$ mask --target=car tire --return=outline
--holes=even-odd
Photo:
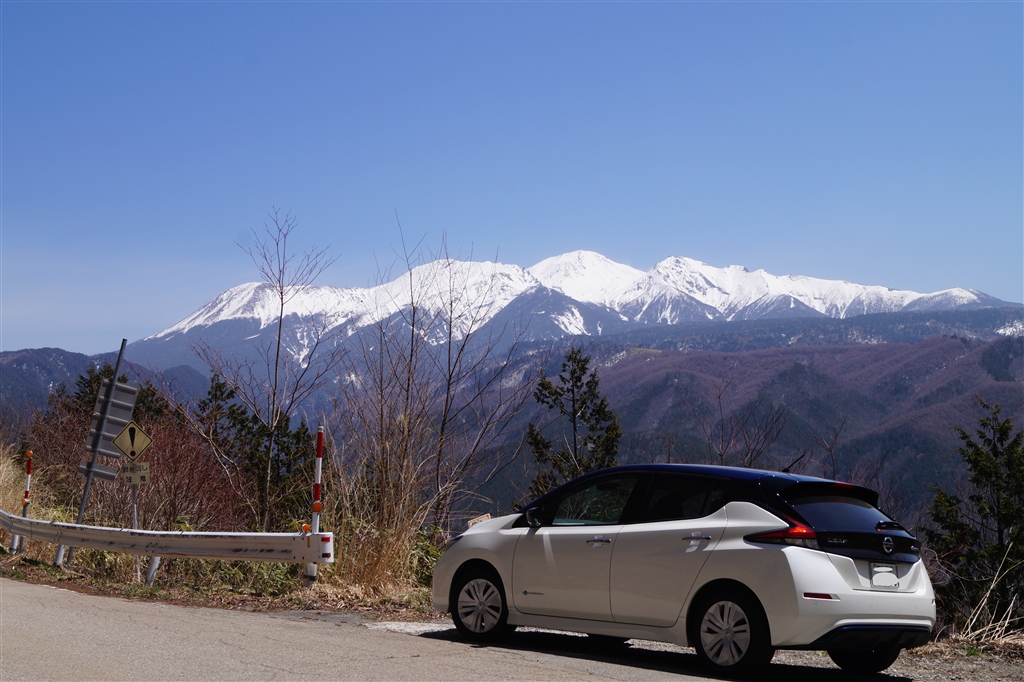
[[[513,628],[507,624],[508,610],[502,581],[495,571],[481,568],[467,571],[458,577],[454,585],[451,615],[456,628],[463,637],[470,640],[480,642],[494,641],[508,634]]]
[[[690,613],[693,620],[690,631],[693,636],[691,644],[695,647],[698,658],[703,666],[714,675],[729,677],[743,677],[755,675],[766,668],[774,653],[771,643],[768,621],[761,604],[751,593],[738,587],[714,589],[700,596]]]
[[[863,674],[871,674],[880,672],[891,666],[897,660],[902,650],[898,648],[883,648],[870,650],[854,649],[828,650],[829,657],[844,671]]]

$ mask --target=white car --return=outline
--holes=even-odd
[[[452,540],[434,570],[433,599],[436,609],[451,613],[456,628],[466,639],[493,641],[520,625],[586,633],[609,642],[638,638],[694,647],[702,663],[714,673],[735,676],[750,675],[767,665],[776,649],[824,649],[842,669],[875,673],[893,664],[902,649],[927,643],[935,623],[935,601],[917,539],[876,508],[878,494],[856,485],[782,473],[725,467],[665,464],[616,467],[585,475],[532,502],[519,513],[479,523]]]

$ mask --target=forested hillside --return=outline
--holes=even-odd
[[[624,433],[618,463],[654,461],[722,463],[708,443],[707,426],[717,438],[733,427],[736,453],[742,449],[742,419],[748,416],[746,430],[776,414],[784,424],[773,442],[753,465],[776,470],[792,465],[792,471],[856,481],[880,489],[887,504],[914,517],[932,499],[932,486],[949,487],[962,470],[953,426],[971,426],[980,415],[975,396],[1003,405],[1005,414],[1024,424],[1024,339],[1017,337],[986,341],[940,336],[913,343],[887,343],[856,345],[810,345],[737,352],[662,349],[609,343],[583,343],[583,349],[595,359],[603,390],[620,418]],[[495,496],[505,504],[524,489],[518,478],[528,475],[528,462],[510,469],[508,485],[491,487]],[[561,346],[551,351],[545,372],[556,372]],[[724,463],[738,463],[731,454]]]

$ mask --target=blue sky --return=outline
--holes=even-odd
[[[671,254],[783,274],[803,274],[928,292],[962,285],[1011,301],[1024,301],[1024,12],[1019,3],[483,3],[1,2],[0,349],[53,346],[86,353],[114,350],[123,336],[133,341],[172,325],[229,287],[256,279],[255,268],[239,247],[274,204],[298,216],[297,246],[328,246],[340,258],[317,283],[365,287],[393,257],[397,214],[407,235],[435,246],[446,232],[451,251],[526,266],[568,250],[589,249],[644,270]]]

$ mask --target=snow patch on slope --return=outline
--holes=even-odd
[[[1020,320],[1016,320],[996,330],[996,333],[1004,336],[1013,337],[1020,337],[1024,336],[1024,323]]]
[[[577,308],[573,305],[569,310],[562,314],[556,314],[551,317],[554,323],[567,334],[572,335],[581,335],[588,334],[584,318]]]

